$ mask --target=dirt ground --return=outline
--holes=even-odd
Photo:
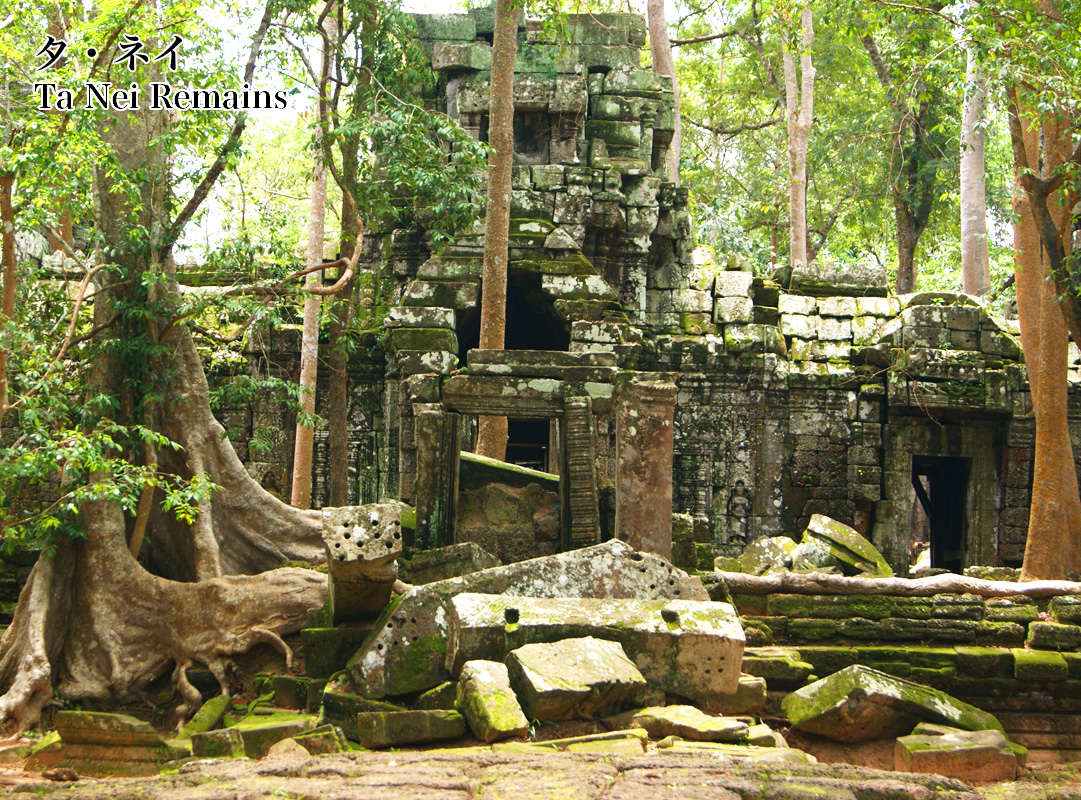
[[[537,798],[580,800],[824,800],[1081,800],[1081,775],[1071,769],[1044,771],[1022,782],[976,788],[936,776],[893,773],[858,767],[830,765],[755,764],[701,755],[659,751],[635,757],[607,757],[578,754],[500,754],[480,747],[441,751],[362,752],[308,757],[285,755],[254,761],[243,759],[189,761],[177,774],[151,778],[55,781],[12,768],[0,771],[0,794],[28,793],[63,800],[240,800],[276,799],[363,800],[522,800]]]

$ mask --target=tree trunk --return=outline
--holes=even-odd
[[[0,308],[0,327],[6,326],[14,317],[16,282],[16,259],[14,245],[14,212],[12,197],[14,173],[4,172],[0,174],[0,236],[2,240],[0,263],[3,273],[3,296]],[[0,431],[8,404],[7,350],[0,346]]]
[[[321,605],[326,595],[326,576],[309,569],[272,569],[288,558],[322,560],[321,515],[288,507],[265,492],[246,472],[210,411],[205,373],[187,328],[179,325],[163,339],[167,354],[146,369],[154,376],[169,376],[162,401],[153,405],[160,432],[182,446],[181,452],[162,447],[161,468],[189,478],[201,473],[221,488],[199,505],[196,523],[190,526],[162,513],[152,514],[149,559],[189,584],[150,574],[128,551],[125,515],[117,504],[103,500],[87,503],[80,514],[85,539],[59,541],[54,553],[43,552],[25,585],[12,622],[0,642],[0,721],[13,719],[20,731],[35,725],[54,691],[69,701],[125,702],[175,664],[174,680],[187,701],[182,714],[196,711],[199,701],[184,672],[196,662],[208,666],[228,694],[229,657],[266,642],[290,658],[281,636],[304,626],[306,610]],[[166,207],[166,154],[150,144],[164,142],[164,114],[139,111],[115,116],[100,137],[115,153],[117,165],[103,164],[95,177],[95,218],[103,239],[98,264],[107,255],[121,277],[108,270],[99,271],[94,304],[95,324],[118,312],[114,298],[130,303],[144,273],[163,272],[167,282],[151,281],[149,301],[169,303],[176,296],[170,259],[154,238],[169,226],[154,216]],[[107,350],[93,364],[89,390],[92,395],[116,395],[119,387],[136,383],[130,370],[146,366],[122,361]],[[140,172],[140,197],[110,190],[114,175]],[[149,322],[140,321],[110,335],[133,337],[154,336],[162,320]],[[134,217],[150,237],[132,237],[126,223]],[[251,577],[224,574],[270,570]],[[158,263],[155,254],[163,250],[166,258]]]
[[[1029,195],[1019,185],[1014,191],[1015,277],[1018,311],[1036,425],[1036,435],[1028,533],[1021,579],[1058,579],[1081,572],[1081,504],[1067,418],[1067,329],[1055,284],[1050,278],[1050,266]],[[1044,176],[1050,175],[1070,153],[1068,127],[1046,122],[1040,131],[1021,118],[1018,125],[1011,125],[1011,136],[1022,136],[1022,141],[1013,143],[1025,153],[1028,165],[1043,163]],[[1063,226],[1065,211],[1055,206],[1051,212],[1069,240],[1069,225]]]
[[[808,247],[806,200],[807,184],[806,166],[809,135],[813,119],[813,105],[815,72],[811,58],[811,49],[814,39],[811,9],[805,6],[801,14],[800,80],[798,84],[795,56],[790,47],[785,47],[783,57],[788,130],[790,237],[790,262],[793,267],[807,265]]]
[[[306,268],[319,267],[323,259],[327,179],[322,142],[322,132],[325,128],[327,119],[327,98],[322,95],[330,69],[331,53],[324,50],[321,55],[321,74],[323,78],[317,103],[318,123],[313,159],[313,179],[307,238]],[[311,294],[305,299],[300,360],[299,393],[300,413],[310,418],[315,412],[317,371],[318,367],[320,296]],[[295,438],[291,496],[292,506],[304,509],[309,508],[311,499],[314,428],[298,417]],[[309,286],[321,282],[321,273],[310,273],[306,282]],[[335,16],[331,13],[324,24],[333,31]],[[331,42],[336,37],[331,33]]]
[[[488,198],[482,284],[480,332],[480,349],[503,349],[505,340],[507,271],[513,158],[513,131],[514,113],[513,80],[517,38],[519,7],[514,0],[496,0],[490,96],[489,143],[492,149],[488,173]],[[506,417],[480,416],[478,424],[476,453],[501,460],[505,459],[508,434]]]
[[[674,132],[666,156],[666,163],[669,180],[676,185],[680,185],[680,165],[682,145],[679,80],[675,70],[673,53],[665,16],[664,0],[647,0],[647,19],[653,72],[672,77],[673,94]]]
[[[989,259],[986,218],[985,147],[984,115],[987,95],[987,79],[980,69],[974,50],[970,48],[967,53],[966,86],[962,123],[960,161],[960,206],[961,252],[963,292],[978,296],[990,291]]]
[[[347,344],[343,336],[350,326],[353,310],[352,286],[341,291],[342,299],[332,299],[333,321],[328,332],[331,349],[329,360],[329,376],[327,400],[328,448],[328,505],[335,506],[348,505],[348,454],[349,446],[348,391],[349,385]],[[356,242],[356,210],[349,192],[343,192],[342,203],[340,254],[352,252]],[[343,141],[343,174],[355,174],[356,160],[345,157]]]
[[[917,275],[915,260],[915,252],[920,234],[916,222],[909,212],[899,194],[895,193],[894,200],[897,235],[898,267],[896,283],[896,294],[903,294],[915,292]]]

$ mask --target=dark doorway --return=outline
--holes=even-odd
[[[506,314],[505,349],[524,349],[566,351],[569,347],[570,337],[566,323],[561,319],[551,300],[542,291],[540,273],[509,273],[508,278]],[[460,313],[458,326],[459,354],[463,361],[468,350],[479,346],[480,321],[479,307]]]
[[[959,457],[912,456],[912,484],[919,504],[928,520],[928,524],[932,567],[960,573],[964,565],[967,528],[966,506],[967,502],[968,459]]]
[[[549,473],[550,420],[546,419],[520,419],[510,418],[508,422],[509,433],[506,454],[506,462]]]

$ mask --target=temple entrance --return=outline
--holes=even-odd
[[[541,287],[541,277],[539,273],[522,273],[513,271],[508,274],[506,312],[505,349],[568,351],[570,336],[567,323],[559,314],[550,298],[545,295]],[[480,320],[479,303],[477,307],[460,312],[458,324],[459,356],[463,361],[469,350],[479,348]]]
[[[509,435],[506,453],[506,462],[545,472],[553,472],[550,456],[551,421],[547,419],[513,419],[508,420]]]
[[[966,509],[968,490],[969,459],[960,457],[912,456],[912,486],[917,500],[912,529],[915,539],[921,530],[926,530],[930,546],[932,567],[960,573],[965,563],[965,552],[967,533],[967,520]]]

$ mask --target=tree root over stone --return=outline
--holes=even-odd
[[[188,526],[157,512],[152,518],[150,565],[165,578],[151,573],[128,552],[126,519],[117,505],[104,501],[91,502],[82,511],[85,539],[60,541],[54,555],[43,554],[30,574],[11,624],[0,643],[0,722],[13,721],[20,732],[38,724],[43,707],[57,694],[63,701],[127,702],[174,665],[174,682],[183,698],[181,716],[194,714],[201,700],[185,675],[194,663],[207,666],[228,695],[227,670],[231,658],[265,642],[291,661],[291,653],[281,637],[303,628],[308,610],[324,604],[327,575],[308,569],[276,568],[288,559],[323,560],[320,512],[296,510],[270,495],[249,476],[210,410],[202,365],[187,330],[179,327],[170,337],[177,400],[160,421],[160,430],[184,448],[168,460],[162,457],[162,468],[188,478],[203,473],[220,488],[201,507],[196,524]]]

